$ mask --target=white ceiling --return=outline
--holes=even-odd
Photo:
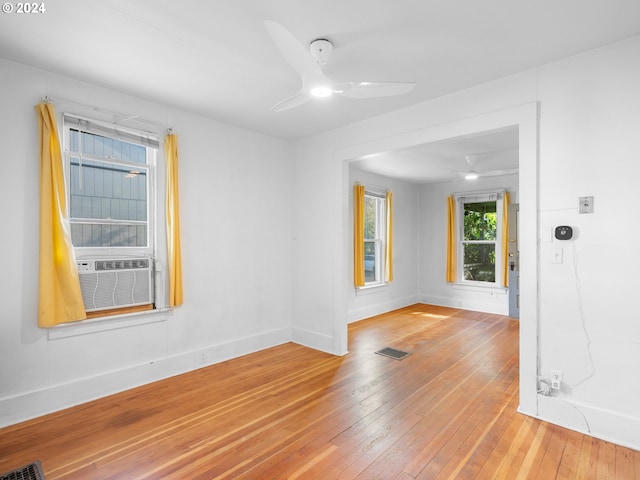
[[[466,0],[446,1],[424,0],[131,0],[56,0],[45,2],[46,12],[37,14],[0,14],[0,57],[83,80],[282,139],[293,140],[362,120],[528,69],[640,34],[640,0]],[[324,73],[338,81],[417,81],[417,87],[407,95],[376,99],[328,98],[310,102],[291,110],[275,113],[269,107],[299,90],[299,78],[275,47],[263,24],[268,18],[285,26],[304,45],[319,37],[331,39],[335,48]],[[415,155],[417,151],[404,151],[402,155]]]
[[[518,127],[503,129],[448,139],[399,150],[368,155],[349,162],[350,167],[389,177],[396,178],[412,183],[421,184],[461,181],[471,166],[466,159],[467,155],[472,157],[471,162],[474,170],[481,175],[514,174],[519,166],[519,154]]]

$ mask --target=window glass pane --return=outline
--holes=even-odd
[[[107,224],[72,223],[71,227],[72,241],[75,247],[145,247],[147,244],[147,225]]]
[[[135,163],[146,164],[146,147],[123,141],[94,134],[71,129],[69,138],[70,142],[70,151],[74,152],[78,152],[81,146],[83,153],[96,156]]]
[[[147,166],[147,147],[117,139],[69,128],[69,200],[72,240],[75,247],[148,247],[148,184],[149,170]],[[81,158],[79,152],[88,155]],[[102,159],[87,158],[89,156]]]
[[[69,130],[69,147],[70,151],[75,152],[77,152],[79,148],[78,143],[78,131],[76,130]]]
[[[495,243],[483,244],[471,244],[463,243],[464,255],[464,279],[468,280],[490,282],[495,282]]]
[[[376,243],[373,241],[365,241],[364,246],[364,261],[365,279],[365,283],[372,282],[376,280],[376,265],[377,261],[376,256]]]
[[[132,170],[128,167],[107,162],[102,162],[87,160],[81,161],[77,158],[72,158],[70,163],[71,169],[71,175],[70,188],[71,192],[70,213],[71,218],[82,218],[147,221],[146,177],[146,169]]]
[[[384,230],[384,208],[385,200],[377,195],[369,194],[365,194],[364,203],[364,255],[365,285],[377,284],[382,282],[382,276],[384,260],[383,256]]]
[[[472,203],[464,203],[464,240],[496,240],[497,226],[497,220],[496,201],[488,201],[490,202]]]
[[[376,204],[377,206],[376,198],[369,196],[365,196],[364,211],[364,239],[376,239]]]

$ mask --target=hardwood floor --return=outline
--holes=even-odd
[[[0,430],[0,473],[40,459],[47,480],[96,479],[372,479],[397,480],[446,478],[467,479],[640,479],[640,453],[518,414],[518,322],[501,316],[423,305],[416,305],[350,325],[350,354],[339,358],[290,343],[142,387]],[[402,362],[373,353],[386,346],[411,352]]]

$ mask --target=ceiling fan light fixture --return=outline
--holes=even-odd
[[[299,42],[297,38],[282,25],[270,20],[265,20],[264,24],[270,36],[284,58],[300,77],[302,88],[294,95],[274,105],[270,110],[279,112],[302,105],[312,98],[321,98],[336,95],[343,95],[350,98],[359,99],[377,98],[405,94],[414,87],[416,83],[380,82],[337,82],[324,75],[322,67],[327,64],[334,48],[332,42],[325,38],[318,38],[312,41],[308,47]]]
[[[464,176],[464,180],[471,181],[476,180],[479,176],[474,167],[475,163],[477,159],[477,155],[473,154],[474,155],[465,155],[465,159],[469,167],[469,169]]]
[[[312,88],[310,92],[312,96],[321,98],[324,97],[328,97],[332,95],[333,93],[332,89],[326,86],[320,86]]]

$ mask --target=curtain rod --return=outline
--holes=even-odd
[[[478,195],[488,194],[495,193],[504,193],[508,191],[507,189],[502,187],[494,189],[487,189],[471,191],[464,191],[451,194],[456,197],[460,197]]]
[[[71,100],[58,97],[55,99],[47,95],[45,95],[42,100],[47,103],[55,103],[56,100],[63,103],[67,103],[91,109],[99,112],[113,115],[119,117],[115,122],[124,122],[132,120],[165,129],[169,135],[173,132],[173,127],[165,124],[145,119],[133,114],[125,114],[111,110],[101,108]]]
[[[390,187],[385,187],[365,182],[356,181],[354,185],[361,185],[365,187],[365,190],[370,192],[371,193],[377,193],[384,196],[385,193],[391,191]]]

